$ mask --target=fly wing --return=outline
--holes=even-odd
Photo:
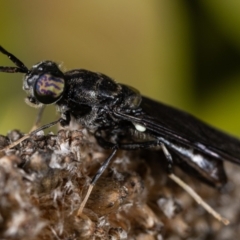
[[[127,114],[120,116],[144,126],[155,136],[165,138],[166,140],[181,144],[186,147],[198,150],[206,155],[240,164],[240,140],[224,133],[208,125],[189,114],[145,97],[143,97],[141,105],[142,113],[133,117]]]
[[[229,161],[240,164],[240,140],[224,133],[214,128],[199,120],[193,116],[189,114],[171,107],[144,97],[143,98],[141,107],[144,113],[146,113],[142,119],[141,124],[145,125],[147,129],[154,132],[156,134],[160,134],[164,137],[180,142],[198,150],[203,153],[211,155],[214,157],[220,156],[220,158]]]

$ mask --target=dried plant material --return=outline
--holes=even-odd
[[[201,198],[196,192],[179,178],[175,175],[174,174],[170,174],[169,177],[170,178],[180,186],[187,192],[191,195],[190,196],[208,212],[219,221],[226,225],[227,225],[230,223],[229,220],[223,217],[217,212]]]
[[[239,189],[240,185],[239,176],[232,165],[228,167],[232,179],[234,179],[234,184],[229,183],[225,194],[211,188],[188,176],[175,168],[175,174],[187,183],[200,194],[202,198],[216,210],[230,219],[232,224],[226,227],[217,221],[203,209],[181,188],[168,177],[165,170],[165,158],[163,153],[154,151],[120,151],[94,187],[81,214],[77,214],[80,205],[85,197],[90,181],[110,152],[102,149],[95,141],[94,137],[84,130],[60,130],[57,135],[51,134],[46,135],[42,132],[35,136],[31,136],[12,148],[1,152],[0,165],[0,239],[22,239],[26,240],[53,239],[184,239],[237,239],[240,234],[240,230],[237,225],[240,219]],[[0,145],[1,149],[24,136],[17,130],[11,132],[6,136],[0,136]]]

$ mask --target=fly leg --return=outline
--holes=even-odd
[[[42,126],[35,130],[27,134],[21,138],[16,141],[12,143],[6,147],[0,150],[1,151],[5,151],[10,149],[16,146],[22,142],[23,141],[29,138],[34,135],[38,132],[42,130],[44,130],[53,126],[57,124],[58,123],[62,123],[60,122],[65,121],[61,118],[57,120]]]
[[[69,125],[71,118],[70,119],[70,114],[67,110],[63,115],[62,113],[62,117],[57,120],[50,123],[44,125],[32,131],[21,138],[14,142],[2,149],[0,151],[5,151],[10,149],[16,146],[22,142],[23,141],[29,138],[37,133],[42,130],[44,130],[51,127],[56,125],[56,124],[60,123],[61,126],[64,127]],[[37,123],[40,121],[42,113],[43,113],[43,109],[39,111],[38,116],[36,122]],[[0,50],[1,52],[1,48]]]
[[[118,143],[118,148],[124,150],[129,150],[146,149],[153,148],[159,146],[161,146],[161,148],[167,160],[167,170],[168,174],[172,174],[173,172],[173,160],[171,155],[167,149],[165,145],[158,140],[154,140],[150,141],[143,142],[125,143]],[[107,141],[102,137],[100,132],[97,132],[96,131],[95,136],[100,146],[107,149],[112,147],[113,143]]]
[[[45,108],[44,104],[43,107],[42,105],[38,111],[38,113],[35,121],[33,126],[30,131],[31,132],[35,130],[39,127],[41,119],[42,119],[43,113]]]
[[[78,208],[77,216],[81,215],[82,212],[91,193],[93,188],[97,181],[103,173],[105,170],[109,165],[111,161],[115,155],[117,151],[117,145],[115,146],[113,150],[109,157],[107,158],[98,170],[94,177],[92,179],[89,186],[86,194],[81,204],[80,205],[79,210]]]
[[[159,142],[159,140],[154,140],[142,142],[120,143],[122,142],[117,141],[117,143],[113,143],[109,141],[105,140],[101,133],[101,130],[99,130],[95,132],[95,137],[99,145],[105,149],[112,149],[116,144],[118,147],[118,149],[127,150],[131,150],[144,149],[153,148],[158,146],[162,143]]]
[[[168,175],[172,174],[173,172],[173,160],[171,155],[166,147],[163,143],[161,143],[161,147],[165,156],[167,160],[168,166],[167,164],[167,169]]]
[[[159,142],[160,141],[156,140],[154,141],[150,141],[137,143],[133,143],[119,144],[119,149],[129,150],[140,149],[146,149],[155,147],[160,145],[167,160],[167,170],[168,174],[172,174],[173,172],[173,160],[171,155],[164,144]]]

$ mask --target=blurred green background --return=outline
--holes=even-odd
[[[151,0],[147,1],[131,0],[114,1],[110,0],[86,1],[33,0],[17,1],[10,0],[1,2],[0,17],[0,44],[9,51],[13,53],[29,67],[42,60],[53,60],[63,64],[64,69],[83,68],[104,73],[118,81],[135,87],[140,90],[142,94],[185,110],[195,115],[201,119],[236,136],[240,136],[240,30],[240,1],[231,0],[225,1],[187,1]],[[35,119],[37,110],[28,106],[24,102],[25,94],[22,90],[22,74],[14,74],[0,73],[1,84],[0,93],[0,134],[5,134],[11,129],[17,128],[24,132],[29,131]],[[44,115],[43,124],[55,120],[57,116],[54,106],[50,106]],[[0,66],[6,66],[13,65],[4,55],[0,55]]]

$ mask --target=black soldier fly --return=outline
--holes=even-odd
[[[54,61],[43,61],[35,65],[30,70],[17,58],[0,46],[0,52],[6,55],[17,66],[13,67],[0,67],[0,72],[15,73],[19,72],[25,74],[23,85],[23,90],[27,91],[27,103],[37,107],[49,104],[55,104],[61,115],[60,119],[44,126],[31,133],[33,134],[42,129],[47,128],[57,123],[64,127],[69,125],[71,120],[73,119],[94,134],[100,146],[108,149],[112,149],[112,153],[103,164],[91,182],[91,188],[93,187],[116,153],[118,149],[131,150],[161,147],[168,161],[168,167],[167,171],[171,176],[175,163],[179,166],[187,173],[197,177],[204,182],[208,184],[219,188],[223,186],[227,180],[223,164],[224,161],[229,161],[240,165],[240,140],[230,136],[206,124],[189,114],[171,107],[155,101],[143,96],[135,89],[126,85],[117,83],[106,75],[82,69],[71,70],[66,72],[62,72]]]

